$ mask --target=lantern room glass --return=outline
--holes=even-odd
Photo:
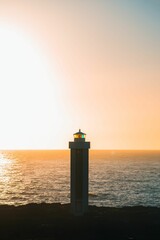
[[[80,139],[80,138],[84,139],[86,135],[87,134],[83,134],[77,133],[78,134],[74,134],[74,138],[76,139]]]

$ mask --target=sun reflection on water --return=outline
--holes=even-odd
[[[13,162],[11,159],[7,158],[7,155],[2,153],[0,153],[0,183],[5,183],[9,182],[10,178],[10,176],[8,174],[8,170],[10,169]]]

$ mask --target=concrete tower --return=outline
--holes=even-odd
[[[74,142],[69,142],[69,147],[71,150],[71,210],[74,215],[83,215],[86,210],[87,212],[88,206],[88,150],[90,147],[90,142],[85,142],[85,140],[86,134],[80,131],[72,135],[74,135]]]

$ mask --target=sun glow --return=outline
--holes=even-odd
[[[57,97],[57,92],[56,76],[52,76],[49,65],[45,57],[34,42],[22,31],[14,27],[4,25],[0,25],[0,100],[0,109],[1,113],[0,124],[0,149],[13,148],[35,148],[41,145],[41,140],[49,135],[48,130],[53,125],[56,120],[56,108],[58,96]],[[37,144],[37,138],[39,138],[39,142]]]
[[[159,24],[160,20],[159,7],[154,0],[147,4],[136,1],[116,1],[62,1],[38,1],[0,0],[0,149],[68,149],[68,141],[72,140],[72,134],[80,128],[87,134],[87,138],[92,144],[92,149],[160,149],[160,73],[159,69],[160,63],[160,31]]]

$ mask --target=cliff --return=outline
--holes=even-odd
[[[155,239],[160,240],[160,208],[150,207],[135,207],[113,208],[90,206],[88,212],[83,216],[71,216],[69,204],[58,204],[60,203],[48,204],[43,203],[41,204],[30,204],[18,207],[5,205],[0,205],[0,239],[3,240],[13,239],[20,240],[18,239],[33,240],[69,239],[84,240],[100,240],[107,239],[111,240],[118,239],[149,239],[153,240]]]

